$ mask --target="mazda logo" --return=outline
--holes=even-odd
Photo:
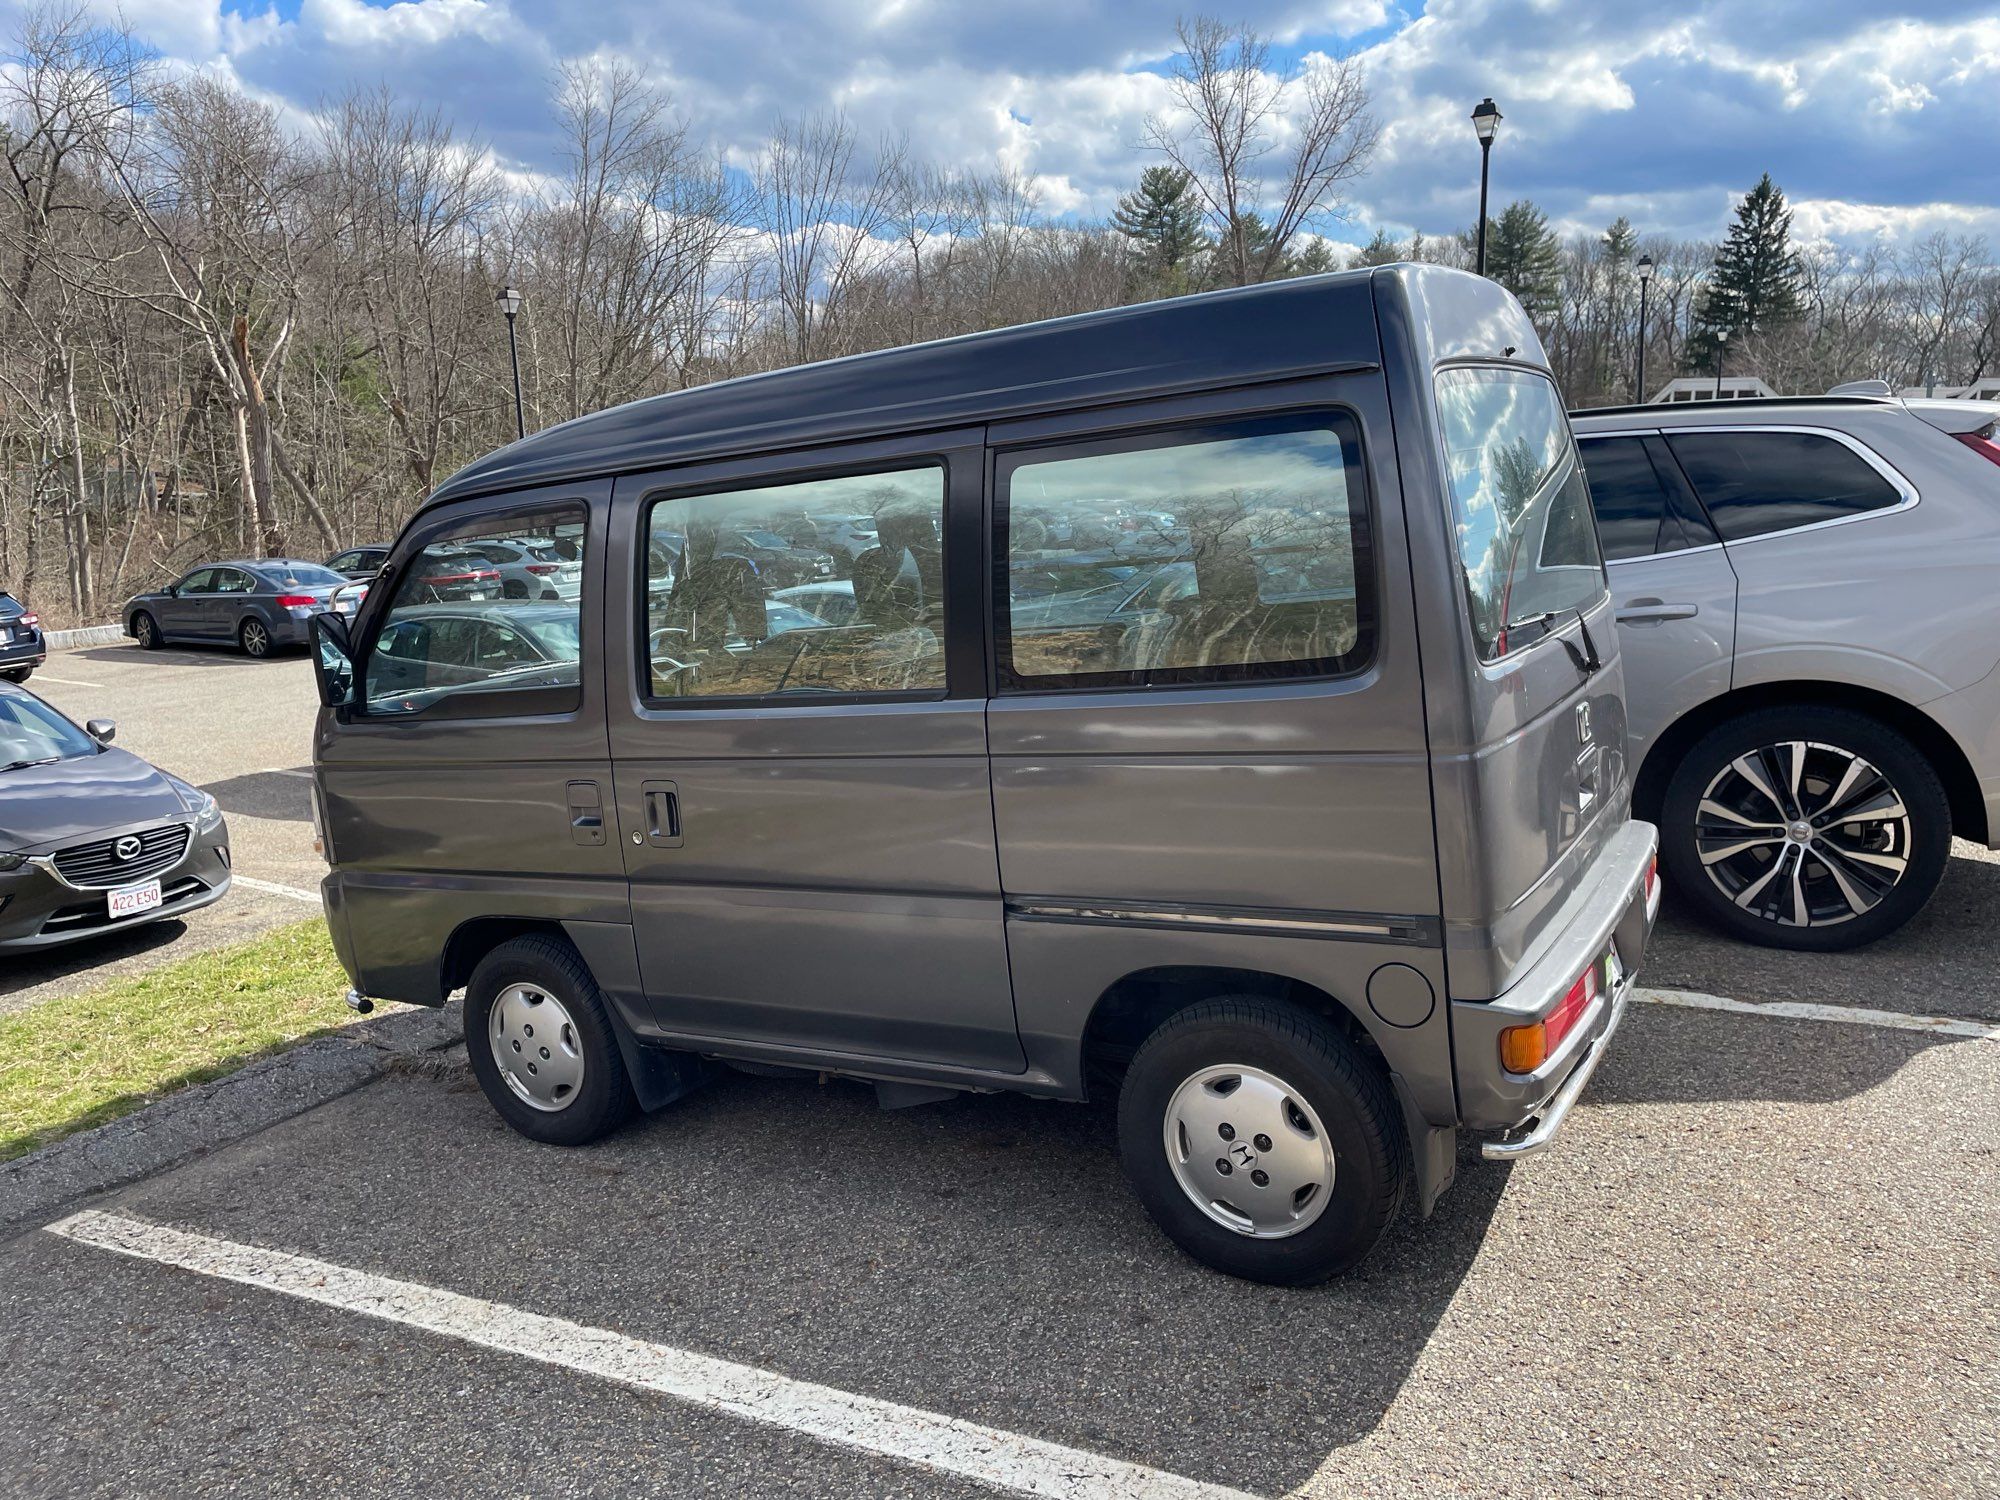
[[[134,834],[118,838],[114,846],[114,853],[120,861],[130,861],[139,855],[143,847],[141,839]]]

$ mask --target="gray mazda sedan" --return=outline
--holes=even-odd
[[[110,720],[92,720],[81,729],[29,691],[0,682],[0,951],[50,946],[197,910],[222,898],[232,879],[226,823],[213,796],[110,744],[116,727]]]

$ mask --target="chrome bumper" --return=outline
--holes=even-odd
[[[1552,1144],[1570,1109],[1586,1089],[1620,1025],[1636,981],[1636,972],[1622,973],[1610,999],[1610,1010],[1606,1024],[1563,1084],[1520,1130],[1482,1143],[1482,1157],[1489,1160],[1513,1160],[1537,1154]]]

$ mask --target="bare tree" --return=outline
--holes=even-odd
[[[755,180],[760,225],[768,238],[774,293],[796,360],[808,360],[829,354],[846,298],[880,253],[874,236],[889,223],[899,165],[893,143],[886,143],[874,170],[864,173],[856,161],[856,136],[842,115],[817,114],[800,119],[781,118],[762,154]]]
[[[1343,186],[1364,173],[1379,134],[1368,111],[1369,95],[1357,64],[1352,58],[1317,55],[1301,68],[1272,71],[1269,40],[1249,26],[1196,15],[1177,21],[1179,49],[1167,77],[1176,110],[1148,121],[1145,140],[1194,182],[1216,235],[1222,278],[1242,286],[1278,275],[1296,234],[1338,216]]]

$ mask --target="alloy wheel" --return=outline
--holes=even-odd
[[[252,620],[245,623],[242,629],[241,643],[246,653],[253,657],[263,657],[269,649],[270,640],[267,629],[258,621]]]
[[[1336,1166],[1330,1139],[1317,1113],[1299,1092],[1274,1074],[1253,1067],[1230,1064],[1205,1067],[1183,1081],[1171,1096],[1165,1113],[1163,1143],[1176,1181],[1196,1207],[1211,1220],[1249,1238],[1282,1239],[1303,1231],[1319,1218],[1330,1199]]]
[[[1875,908],[1901,882],[1910,865],[1912,820],[1900,791],[1879,768],[1840,746],[1797,739],[1754,749],[1733,759],[1712,778],[1698,802],[1695,818],[1695,846],[1706,876],[1727,899],[1751,915],[1788,927],[1822,927],[1848,921]]]
[[[531,1108],[547,1113],[559,1112],[574,1102],[585,1076],[584,1058],[573,1018],[558,998],[539,986],[517,982],[503,988],[491,1007],[487,1031],[492,1055],[500,1075],[512,1092]]]

